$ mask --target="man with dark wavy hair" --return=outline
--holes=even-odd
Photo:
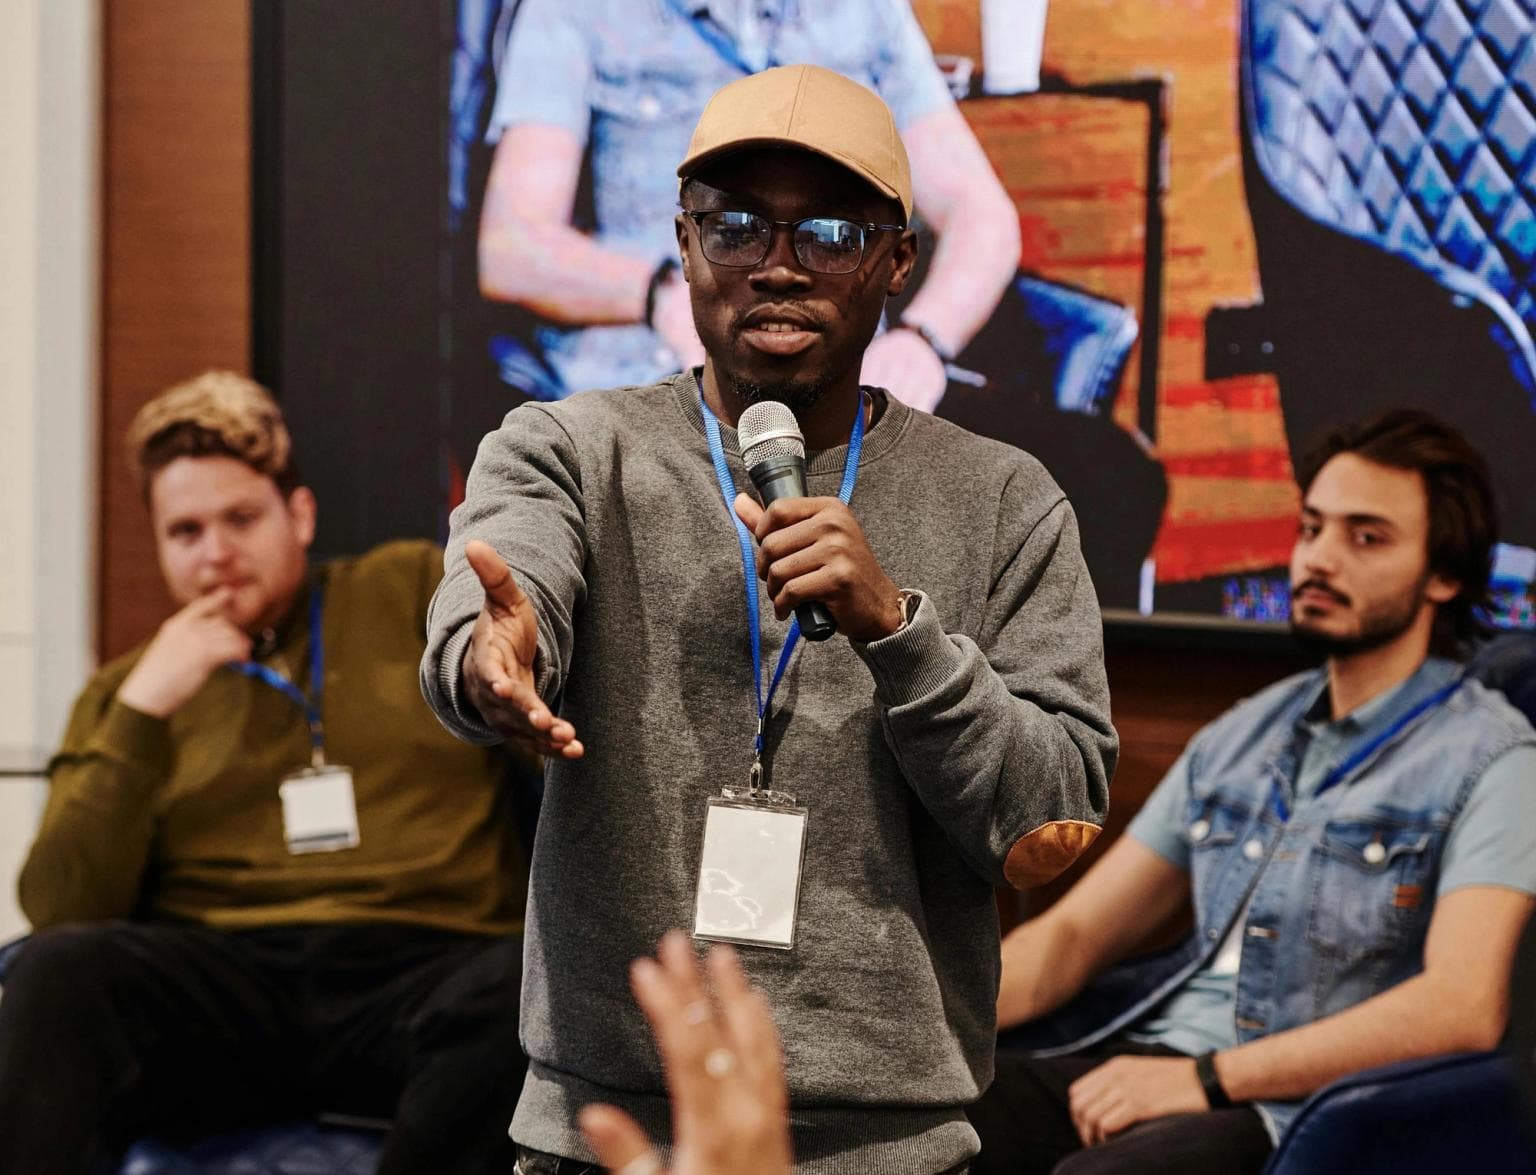
[[[1511,959],[1536,895],[1536,734],[1522,715],[1450,659],[1476,631],[1475,609],[1486,593],[1496,521],[1486,464],[1459,434],[1421,411],[1397,411],[1330,432],[1298,470],[1304,498],[1291,563],[1293,633],[1327,659],[1324,668],[1279,682],[1202,729],[1111,851],[1057,904],[1004,940],[999,1027],[1023,1026],[999,1054],[997,1082],[971,1112],[983,1142],[977,1172],[1258,1172],[1303,1098],[1345,1074],[1398,1060],[1496,1045],[1506,1025]],[[1195,929],[1178,950],[1117,970],[1109,986],[1090,983],[1192,908]]]

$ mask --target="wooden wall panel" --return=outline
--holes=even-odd
[[[149,635],[171,609],[156,568],[147,521],[121,440],[137,408],[164,387],[210,366],[248,371],[250,350],[250,44],[248,0],[114,0],[104,5],[103,394],[101,424],[99,653],[104,661]]]

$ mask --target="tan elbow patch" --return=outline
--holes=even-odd
[[[1100,826],[1088,822],[1072,820],[1057,820],[1038,827],[1019,839],[1010,850],[1004,864],[1005,877],[1012,886],[1021,889],[1042,885],[1056,877],[1076,860],[1096,839],[1102,830]]]

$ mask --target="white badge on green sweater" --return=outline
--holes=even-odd
[[[805,841],[807,809],[795,805],[793,796],[765,789],[729,789],[708,801],[697,891],[693,934],[696,939],[787,949],[793,948]]]
[[[284,833],[290,853],[299,854],[354,848],[361,843],[351,769],[333,764],[321,764],[294,773],[284,778],[279,787],[283,813]]]

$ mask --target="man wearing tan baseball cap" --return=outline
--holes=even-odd
[[[812,151],[843,165],[888,197],[900,202],[903,220],[910,219],[913,208],[912,182],[907,154],[890,109],[871,90],[831,70],[809,65],[790,65],[766,70],[719,90],[705,108],[677,174],[684,180],[716,158],[749,147],[789,147]]]
[[[444,724],[470,741],[506,740],[546,756],[546,784],[532,871],[521,1023],[531,1065],[511,1128],[523,1175],[586,1173],[595,1155],[575,1120],[583,1104],[610,1103],[667,1146],[670,1118],[662,1069],[623,973],[672,926],[738,944],[746,977],[762,991],[783,1040],[790,1127],[798,1172],[962,1172],[979,1145],[963,1111],[991,1081],[998,936],[994,885],[1035,886],[1062,871],[1099,833],[1116,746],[1102,661],[1099,614],[1069,505],[1037,460],[909,407],[859,376],[886,301],[910,280],[915,254],[908,159],[883,101],[861,86],[817,67],[788,66],[730,83],[708,103],[683,162],[676,238],[704,364],[648,386],[611,389],[517,408],[482,443],[448,542],[447,571],[430,610],[422,688]],[[733,1100],[759,1054],[728,1034],[704,1048],[668,1037],[671,1084]],[[751,489],[767,463],[752,439],[765,412],[784,460],[804,441],[804,495],[761,502]],[[667,1032],[702,1034],[713,1020],[707,996],[673,1011]],[[829,639],[803,642],[796,612],[813,605],[826,615]],[[661,1166],[649,1150],[624,1163],[630,1175]],[[668,963],[682,974],[690,944],[673,939]]]

